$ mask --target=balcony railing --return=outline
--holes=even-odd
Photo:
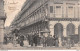
[[[47,15],[49,16],[47,17],[59,18],[76,18],[74,17],[79,18],[79,15],[71,14],[56,14],[52,13]]]
[[[66,15],[68,14],[51,14],[54,16],[50,16],[50,14],[45,14],[39,13],[41,14],[37,14],[31,17],[28,17],[30,18],[26,20],[26,19],[22,22],[25,22],[23,26],[28,26],[38,22],[46,19],[47,17],[49,20],[60,21],[60,20],[63,21],[71,21],[69,20],[75,21],[79,20],[79,17],[76,18],[75,15],[70,17],[69,15],[72,15],[70,14]],[[33,17],[33,18],[32,19],[32,17]],[[21,27],[22,27],[22,26],[21,25]]]
[[[59,21],[79,21],[80,19],[80,18],[77,14],[77,16],[71,14],[65,15],[67,14],[51,14],[53,15],[48,14],[47,18],[50,20]]]

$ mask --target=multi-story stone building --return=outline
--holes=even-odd
[[[23,6],[21,10],[14,20],[11,25],[12,26],[16,28],[17,28],[21,29],[19,30],[20,34],[24,34],[25,35],[30,34],[34,34],[36,33],[40,35],[41,37],[41,35],[45,35],[49,34],[54,36],[55,35],[59,37],[59,41],[61,42],[63,38],[63,37],[67,37],[71,35],[79,35],[79,41],[80,39],[80,5],[79,0],[27,0]]]
[[[6,17],[5,13],[4,12],[4,1],[2,0],[0,0],[0,44],[2,44],[4,40],[4,25]]]

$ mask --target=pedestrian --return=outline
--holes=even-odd
[[[71,47],[74,47],[74,40],[71,40]]]
[[[68,49],[71,48],[71,42],[70,37],[68,37],[67,42],[67,47]]]
[[[40,39],[40,45],[43,46],[43,36],[41,36]]]
[[[40,45],[40,38],[38,34],[37,37],[37,46]]]
[[[22,34],[20,37],[20,46],[24,47],[22,46],[24,46],[23,40],[24,42],[24,36]]]
[[[28,47],[29,46],[29,42],[26,36],[25,39],[23,42],[25,47]]]
[[[49,46],[52,47],[53,45],[53,38],[51,34],[50,37],[50,42]]]
[[[28,36],[29,46],[30,44],[30,35],[28,35]]]
[[[52,45],[53,47],[53,39],[52,35],[48,35],[47,40],[46,39],[47,46],[51,47]]]
[[[18,37],[18,41],[17,39],[19,45],[20,43],[20,34]]]
[[[54,37],[55,47],[59,47],[59,42],[58,37],[54,35]]]
[[[47,40],[47,39],[44,35],[43,38],[43,47],[46,47],[46,43],[48,42],[46,42]]]
[[[14,32],[13,43],[16,48],[17,44],[16,46],[17,42],[16,39],[17,41],[17,39],[15,35],[15,34]]]
[[[5,36],[4,39],[4,43],[7,44],[7,36]]]
[[[33,45],[33,37],[35,36],[31,35],[30,35],[29,39],[30,37],[29,42],[32,47]]]
[[[37,34],[35,34],[33,39],[34,41],[35,46],[37,46],[37,37],[38,39]]]
[[[47,46],[50,46],[50,35],[48,35],[47,38],[46,42]]]
[[[53,36],[52,39],[52,46],[55,46],[55,41]]]

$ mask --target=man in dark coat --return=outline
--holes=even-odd
[[[33,38],[35,36],[31,35],[29,37],[29,43],[32,47],[33,45],[33,41],[34,43]]]
[[[5,35],[4,39],[4,43],[7,44],[7,37]]]
[[[29,46],[30,44],[30,35],[28,35],[28,36]]]
[[[38,36],[35,34],[34,38],[33,38],[35,46],[37,46],[37,40]]]
[[[47,39],[44,35],[42,39],[43,39],[43,47],[46,47],[47,41]]]
[[[38,34],[37,37],[37,45],[40,45],[40,38]]]
[[[23,46],[24,45],[23,40],[24,42],[24,36],[22,34],[20,37],[20,46]]]
[[[48,35],[46,42],[47,46],[50,46],[50,35]]]
[[[53,44],[53,39],[52,35],[49,35],[47,38],[47,46],[50,46],[50,48]]]
[[[51,34],[50,37],[50,44],[49,45],[50,47],[53,46],[53,38]]]
[[[54,35],[53,38],[54,36],[54,42],[56,47],[60,46],[59,45],[59,42],[58,37]]]

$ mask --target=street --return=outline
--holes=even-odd
[[[0,49],[5,50],[67,50],[65,49],[70,50],[76,50],[80,49],[80,47],[73,47],[69,49],[65,47],[40,47],[42,46],[33,47],[35,46],[31,47],[25,47],[27,46],[23,47],[19,46],[15,46],[8,44],[7,45],[3,45],[3,48]]]

